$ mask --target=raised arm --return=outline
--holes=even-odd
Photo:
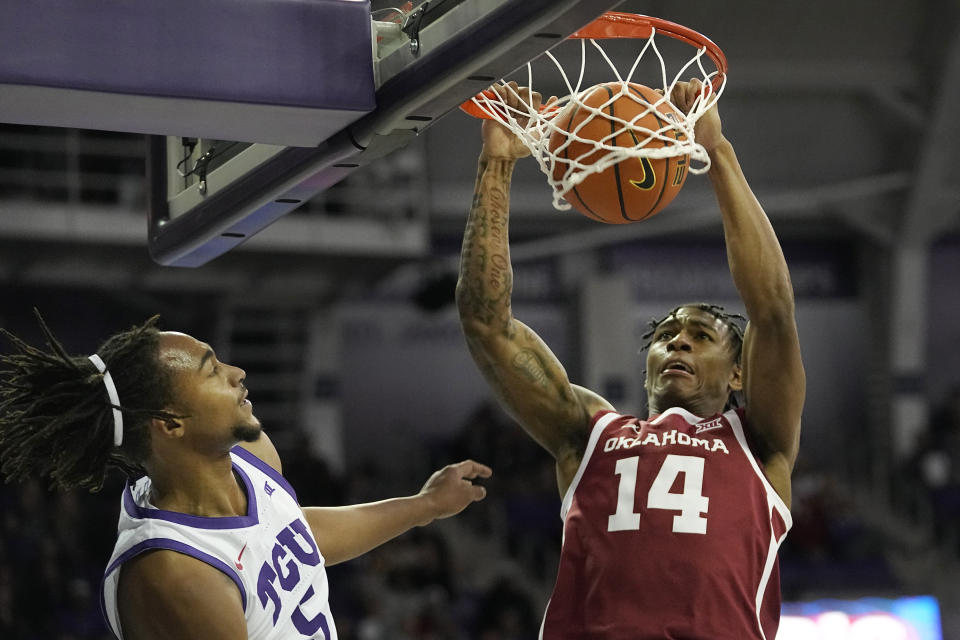
[[[515,161],[529,152],[509,130],[494,121],[485,121],[482,128],[483,144],[473,202],[468,219],[462,247],[460,274],[456,292],[457,307],[469,350],[479,368],[502,404],[530,435],[556,458],[562,477],[579,463],[587,437],[590,417],[598,409],[611,407],[595,394],[571,384],[563,367],[545,343],[528,327],[513,317],[511,303],[513,277],[508,240],[509,192]],[[516,98],[496,87],[507,101],[517,102]],[[541,98],[534,94],[535,105]]]
[[[764,459],[766,473],[774,487],[789,505],[790,499],[790,475],[798,452],[801,416],[805,395],[805,378],[795,318],[794,295],[786,262],[772,225],[748,184],[730,142],[722,134],[719,116],[714,107],[696,125],[695,139],[707,149],[712,163],[708,174],[721,211],[729,265],[734,283],[744,304],[749,320],[745,336],[742,361],[747,421]],[[699,81],[679,85],[673,96],[675,105],[686,110],[700,88]]]
[[[462,511],[472,502],[482,500],[486,494],[485,488],[472,483],[473,478],[489,478],[492,472],[489,467],[471,460],[443,467],[432,475],[417,495],[342,507],[307,507],[303,511],[327,566],[352,559],[398,536],[416,526],[423,526],[437,519],[449,517]]]

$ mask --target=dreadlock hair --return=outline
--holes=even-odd
[[[8,482],[36,475],[49,478],[51,487],[68,490],[79,486],[94,492],[101,489],[110,468],[118,468],[130,477],[144,474],[143,464],[150,452],[148,424],[152,418],[170,419],[177,416],[161,409],[172,400],[172,377],[158,358],[159,341],[158,316],[107,339],[97,351],[107,366],[116,384],[124,420],[123,443],[117,448],[113,442],[113,408],[103,382],[103,376],[86,356],[69,356],[38,313],[34,310],[44,336],[48,351],[31,346],[4,329],[0,331],[15,346],[16,354],[0,356],[0,467]]]
[[[657,319],[653,319],[648,322],[648,331],[642,335],[642,339],[646,341],[641,351],[648,350],[652,343],[652,339],[658,327],[664,322],[674,316],[681,308],[693,308],[709,313],[724,323],[729,328],[729,347],[734,358],[734,362],[739,365],[741,364],[744,330],[738,321],[746,322],[747,318],[739,314],[726,312],[724,307],[715,304],[701,303],[682,304],[674,308],[664,317]],[[740,405],[739,392],[731,392],[725,409],[729,409]]]

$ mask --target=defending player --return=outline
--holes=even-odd
[[[49,353],[28,345],[8,333],[20,353],[0,358],[5,370],[0,378],[0,456],[8,481],[37,473],[63,488],[100,489],[110,467],[145,476],[125,488],[122,498],[118,540],[104,578],[102,607],[116,637],[128,640],[246,640],[336,639],[337,635],[329,607],[325,566],[352,559],[408,530],[457,513],[486,494],[472,479],[490,477],[490,468],[469,460],[437,470],[415,496],[336,508],[299,507],[293,489],[282,476],[279,455],[252,411],[241,369],[220,362],[208,345],[182,333],[157,331],[154,320],[112,337],[91,357],[70,357],[44,325]]]
[[[794,299],[787,266],[773,228],[745,179],[714,107],[696,125],[696,140],[707,149],[713,164],[708,174],[719,204],[731,273],[751,321],[742,335],[736,321],[714,305],[684,305],[654,324],[646,362],[647,420],[621,415],[599,395],[571,383],[557,358],[532,330],[513,317],[510,303],[512,280],[507,231],[510,181],[515,162],[529,152],[507,129],[492,121],[485,122],[475,195],[464,237],[456,302],[471,355],[507,410],[555,459],[565,528],[557,581],[543,620],[542,638],[664,639],[774,639],[778,627],[780,599],[776,552],[790,526],[791,473],[798,450],[805,381],[794,315]],[[671,101],[686,113],[701,87],[697,80],[677,85]],[[730,410],[730,397],[742,390],[746,407]],[[511,93],[495,87],[507,103],[518,101]]]

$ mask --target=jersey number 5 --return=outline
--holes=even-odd
[[[646,508],[680,511],[673,519],[672,532],[706,534],[707,518],[701,515],[707,513],[709,498],[702,495],[704,459],[700,457],[669,454],[665,459],[647,493]],[[608,531],[638,530],[641,514],[634,512],[639,456],[619,459],[616,464],[615,473],[620,476],[616,512],[608,518]],[[679,473],[684,473],[682,492],[674,493],[670,491]]]

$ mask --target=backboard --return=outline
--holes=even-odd
[[[28,5],[0,2],[0,122],[149,134],[149,249],[154,260],[165,265],[199,266],[224,253],[358,168],[410,142],[420,132],[475,93],[557,43],[622,0],[416,0],[391,11],[371,11],[370,0],[148,0],[131,4],[122,0],[36,0]],[[35,42],[57,43],[37,49]]]
[[[382,21],[371,16],[367,33],[351,36],[372,49],[371,70],[373,107],[369,112],[353,111],[356,116],[321,140],[287,140],[285,144],[236,143],[214,140],[156,136],[151,139],[148,169],[150,188],[150,253],[156,261],[166,265],[199,266],[229,250],[359,168],[403,146],[467,98],[536,56],[620,2],[588,0],[435,0],[407,8],[406,14]],[[341,80],[344,86],[357,83],[355,77]]]

